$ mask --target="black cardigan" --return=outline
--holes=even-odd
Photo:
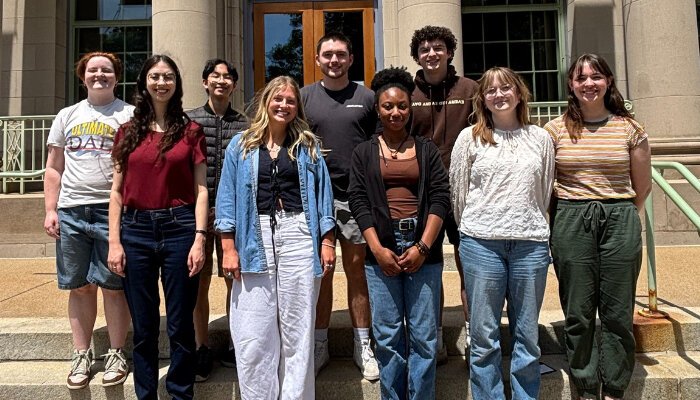
[[[348,192],[350,209],[362,232],[371,227],[375,227],[380,243],[397,254],[397,247],[385,189],[381,174],[378,135],[373,135],[371,139],[358,145],[353,152],[349,187]],[[434,214],[444,220],[450,208],[449,179],[440,157],[439,149],[431,140],[421,137],[414,137],[416,152],[419,168],[418,213],[416,231],[416,239],[421,238],[429,214]],[[444,229],[441,229],[424,263],[437,263],[443,260],[442,247]],[[376,263],[376,259],[370,250],[365,255],[368,262]]]

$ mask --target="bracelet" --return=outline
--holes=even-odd
[[[418,240],[414,245],[418,250],[421,255],[427,256],[430,251],[430,249],[422,240]]]
[[[335,249],[336,247],[337,246],[324,242],[320,243],[324,246]]]
[[[202,229],[196,229],[195,232],[195,234],[200,233],[206,236],[207,236],[207,231]]]

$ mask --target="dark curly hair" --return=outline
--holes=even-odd
[[[607,63],[604,58],[595,54],[587,53],[582,55],[572,63],[567,73],[568,103],[567,111],[564,112],[563,118],[572,140],[580,138],[584,124],[583,117],[579,101],[571,87],[571,83],[582,71],[586,63],[594,70],[605,76],[610,82],[607,90],[604,96],[604,105],[607,110],[614,115],[632,119],[631,113],[625,108],[624,99],[622,95],[617,88],[612,70]]]
[[[426,41],[441,40],[445,42],[447,50],[451,55],[448,59],[448,64],[452,62],[457,46],[457,39],[451,30],[445,27],[428,25],[415,31],[412,37],[410,45],[411,52],[410,53],[413,59],[418,63],[419,56],[418,51],[420,44]]]
[[[407,67],[394,67],[392,66],[376,73],[371,83],[371,88],[375,93],[375,107],[378,102],[379,97],[382,93],[391,88],[397,88],[407,93],[410,102],[412,92],[415,88],[415,84],[413,78],[406,68]]]
[[[138,76],[136,88],[132,101],[135,107],[133,117],[124,127],[124,136],[113,149],[112,157],[116,170],[122,173],[126,172],[128,159],[130,155],[139,145],[151,130],[151,123],[156,119],[151,97],[147,89],[147,76],[149,71],[160,62],[167,64],[174,72],[176,77],[174,93],[168,103],[165,115],[165,130],[159,144],[159,159],[181,139],[185,127],[189,120],[183,109],[182,101],[183,93],[181,74],[175,62],[168,55],[153,55],[145,61]]]

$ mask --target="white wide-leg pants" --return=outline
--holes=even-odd
[[[230,326],[235,352],[241,397],[246,400],[308,399],[313,400],[315,396],[314,362],[313,353],[316,303],[320,286],[320,278],[315,278],[313,271],[314,254],[312,240],[304,213],[289,213],[281,211],[276,213],[277,225],[273,236],[269,216],[259,215],[268,268],[268,273],[242,273],[240,281],[234,280],[231,297]]]

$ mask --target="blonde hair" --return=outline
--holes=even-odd
[[[491,111],[485,106],[485,93],[497,78],[503,84],[509,84],[518,90],[519,103],[516,107],[517,119],[521,125],[526,125],[530,123],[529,118],[528,100],[530,97],[530,92],[527,86],[521,77],[511,69],[506,67],[493,67],[486,71],[478,81],[478,87],[473,98],[473,111],[472,115],[475,119],[475,123],[472,130],[473,140],[479,139],[483,145],[487,144],[496,145],[493,135],[494,124]]]
[[[300,146],[306,147],[313,162],[317,160],[319,156],[317,148],[320,144],[319,139],[311,131],[307,122],[298,85],[294,79],[288,76],[281,76],[273,79],[257,94],[253,105],[255,113],[249,128],[243,132],[240,144],[244,159],[248,152],[264,144],[268,134],[269,120],[267,109],[272,98],[286,88],[291,88],[297,100],[297,113],[295,117],[287,126],[287,135],[292,139],[292,145],[287,149],[291,160],[295,160],[295,156]]]

